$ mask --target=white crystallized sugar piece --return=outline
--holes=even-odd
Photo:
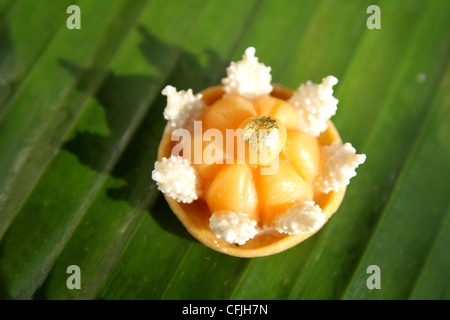
[[[182,157],[176,156],[172,156],[169,158],[164,158],[160,161],[155,161],[155,168],[152,172],[152,179],[157,182],[158,189],[173,199],[185,203],[190,203],[195,200],[197,200],[200,193],[200,184],[195,170],[188,160]]]
[[[237,62],[231,62],[230,66],[227,69],[227,77],[221,80],[224,86],[224,90],[226,94],[236,93],[248,98],[254,98],[261,95],[269,94],[272,90],[271,79],[271,68],[259,62],[257,57],[255,57],[255,48],[250,47],[245,50],[242,60]]]
[[[322,172],[317,181],[317,186],[321,192],[327,193],[331,191],[336,191],[348,185],[352,177],[356,176],[355,169],[366,160],[366,155],[362,154],[356,154],[356,151],[350,143],[343,144],[340,142],[335,142],[328,146],[322,146]]]
[[[282,233],[293,234],[300,234],[312,232],[318,229],[325,223],[326,215],[322,212],[321,208],[312,201],[306,201],[302,203],[295,205],[284,213],[279,215],[279,217],[274,221],[276,230]]]
[[[163,89],[162,94],[167,96],[167,104],[163,114],[165,119],[168,120],[169,125],[173,128],[181,128],[185,127],[188,121],[196,118],[199,113],[206,105],[202,99],[202,94],[194,95],[191,88],[186,91],[177,91],[175,87],[168,85]]]
[[[235,243],[241,245],[245,244],[248,240],[253,238],[257,233],[257,222],[244,214],[230,211],[215,211],[209,220],[210,224],[210,228],[216,236],[218,238],[223,238],[226,242],[231,243]]]
[[[293,94],[293,96],[287,101],[296,107],[299,117],[301,130],[317,137],[322,132],[327,129],[327,120],[331,118],[336,113],[338,100],[333,95],[333,87],[338,81],[336,77],[332,76],[328,76],[322,80],[322,84],[315,84],[308,80],[306,84],[302,84]]]

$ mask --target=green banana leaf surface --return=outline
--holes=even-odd
[[[352,299],[450,299],[450,142],[450,2],[445,0],[358,0],[183,0],[0,0],[0,299]],[[256,258],[239,258],[222,254],[200,244],[185,229],[172,212],[151,177],[157,150],[166,123],[163,114],[167,99],[160,93],[167,84],[197,92],[221,82],[231,61],[238,61],[248,46],[254,46],[260,61],[271,67],[272,81],[294,89],[309,80],[317,83],[330,74],[340,79],[333,92],[339,101],[337,113],[332,119],[342,138],[368,157],[351,181],[340,209],[317,234],[296,246],[278,254]],[[80,288],[70,287],[71,266],[78,266]],[[70,28],[76,11],[67,10],[72,5],[79,7],[79,28]],[[369,286],[374,269],[378,274],[378,288]]]

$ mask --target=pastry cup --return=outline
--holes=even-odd
[[[164,194],[165,199],[174,213],[192,236],[207,247],[228,255],[240,257],[257,257],[275,254],[291,248],[316,233],[319,229],[313,232],[294,235],[285,234],[272,229],[268,229],[258,233],[254,238],[249,240],[243,245],[238,245],[229,243],[222,239],[217,238],[210,228],[209,221],[211,214],[205,202],[200,199],[188,204],[178,202]],[[315,194],[313,201],[323,210],[321,211],[326,214],[326,223],[331,216],[337,211],[343,199],[346,190],[346,186],[336,191],[332,191],[326,194],[322,193]],[[164,131],[158,150],[158,158],[159,162],[163,157],[169,158],[175,143],[171,141],[172,129],[168,124]],[[328,120],[328,128],[318,138],[320,146],[329,145],[334,142],[342,142],[339,134],[332,122]],[[209,106],[217,100],[221,98],[224,93],[221,85],[207,88],[201,92],[204,101]],[[287,101],[293,94],[293,90],[274,83],[273,89],[270,95]]]

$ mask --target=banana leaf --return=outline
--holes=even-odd
[[[184,0],[56,0],[0,0],[0,299],[168,299],[450,299],[450,199],[448,189],[450,173],[450,1],[440,0],[371,1],[327,0]],[[334,94],[339,100],[337,113],[332,119],[344,140],[368,156],[348,188],[343,203],[332,219],[314,236],[283,253],[257,258],[237,258],[213,251],[192,238],[172,212],[150,176],[166,121],[162,114],[167,101],[160,91],[169,84],[179,89],[199,91],[220,82],[230,61],[238,61],[248,46],[254,46],[260,61],[272,68],[272,81],[294,89],[309,79],[316,83],[329,74],[339,78]],[[79,6],[80,29],[67,27],[72,15],[69,5]],[[69,287],[70,266],[79,266],[80,288]],[[371,265],[379,270],[379,287],[370,287]],[[379,8],[378,15],[368,7],[374,4]],[[373,19],[378,19],[378,28],[373,28]]]

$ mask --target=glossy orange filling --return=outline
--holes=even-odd
[[[201,132],[191,130],[190,153],[187,157],[191,160],[199,176],[202,187],[201,199],[205,201],[211,214],[215,211],[224,210],[246,214],[262,225],[270,225],[277,215],[284,212],[297,203],[314,199],[314,181],[320,170],[320,150],[317,138],[298,130],[298,116],[293,106],[281,99],[270,96],[264,96],[253,99],[247,99],[238,95],[230,95],[217,100],[209,106],[199,120],[203,122]],[[202,163],[195,162],[194,157],[193,146],[201,142]],[[218,129],[224,138],[208,135],[208,129]],[[261,137],[255,138],[261,130]]]

